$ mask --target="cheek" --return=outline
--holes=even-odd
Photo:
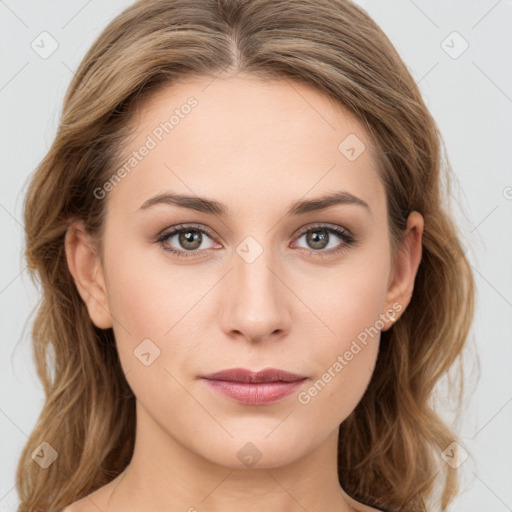
[[[199,293],[194,282],[188,281],[179,267],[174,268],[155,245],[134,238],[111,236],[109,247],[104,249],[109,258],[107,263],[107,282],[109,307],[120,332],[129,331],[134,340],[148,338],[162,339],[179,319],[193,306],[194,297]]]
[[[173,373],[194,353],[200,340],[205,337],[199,332],[201,323],[196,320],[198,313],[208,301],[202,300],[215,281],[210,273],[200,273],[191,266],[173,267],[165,257],[157,251],[130,245],[122,240],[111,241],[109,249],[109,260],[105,262],[107,267],[107,282],[109,307],[113,318],[115,338],[122,365],[129,381],[136,380],[141,372],[148,376],[159,373],[165,377],[164,368]],[[157,388],[161,383],[153,382]]]
[[[175,403],[179,411],[179,406],[186,397],[178,382],[182,380],[178,375],[185,359],[192,357],[189,333],[183,330],[187,323],[186,311],[191,309],[191,302],[184,293],[177,293],[176,290],[183,290],[184,283],[175,280],[171,275],[162,274],[158,269],[146,262],[144,264],[132,253],[130,257],[126,257],[109,273],[109,305],[114,321],[114,332],[117,349],[123,370],[129,385],[139,400],[153,410],[168,410],[169,403]],[[175,374],[179,381],[173,378]]]
[[[322,269],[315,273],[315,278],[307,281],[302,288],[302,296],[307,298],[307,304],[309,308],[315,315],[315,319],[320,326],[329,347],[334,347],[342,349],[354,338],[363,338],[365,332],[369,329],[379,329],[383,327],[380,316],[384,312],[389,274],[389,260],[384,257],[373,257],[371,250],[346,260],[338,268]]]
[[[139,345],[143,354],[149,352],[152,360],[158,361],[162,353],[162,337],[172,326],[175,320],[169,297],[163,296],[163,290],[167,289],[169,296],[176,296],[171,285],[171,276],[164,275],[148,262],[141,247],[136,247],[127,236],[115,236],[120,230],[116,230],[106,236],[105,251],[105,276],[108,293],[108,305],[113,320],[114,332],[120,358],[126,373],[135,368],[139,369],[142,361],[137,357]]]
[[[309,332],[323,333],[315,337],[317,341],[310,357],[317,363],[318,374],[315,381],[299,398],[299,402],[331,416],[332,422],[341,421],[347,417],[361,399],[371,379],[378,354],[381,330],[383,325],[380,315],[385,312],[383,308],[387,289],[388,271],[388,260],[381,258],[380,260],[374,259],[372,265],[365,259],[361,259],[360,265],[347,265],[339,268],[335,275],[331,270],[324,280],[317,279],[317,293],[308,295],[308,306],[318,315],[315,319],[317,326],[310,325]],[[331,409],[328,404],[335,404]]]
[[[162,294],[170,279],[156,273],[144,265],[139,265],[131,258],[125,258],[111,273],[109,283],[109,306],[114,319],[114,324],[119,324],[119,329],[125,328],[134,338],[147,337],[160,337],[172,326],[173,312],[169,307],[169,298]],[[173,293],[173,289],[169,287],[169,295],[177,298],[174,306],[178,307],[179,298]]]
[[[311,416],[319,415],[329,424],[338,425],[346,419],[355,408],[364,394],[371,379],[378,354],[380,338],[380,331],[378,322],[380,301],[375,296],[375,290],[370,289],[364,294],[361,287],[356,288],[359,296],[355,297],[350,293],[350,289],[347,287],[338,293],[339,300],[336,307],[329,303],[324,315],[325,322],[335,334],[329,332],[325,335],[318,337],[309,359],[315,362],[316,374],[310,385],[298,398],[299,402],[305,406]]]

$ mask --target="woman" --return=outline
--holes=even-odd
[[[410,73],[383,32],[362,9],[346,0],[191,0],[153,0],[135,3],[110,23],[86,55],[69,87],[56,139],[32,179],[25,205],[27,260],[43,285],[43,298],[33,330],[35,355],[48,399],[20,460],[17,474],[21,511],[243,510],[422,511],[446,507],[457,493],[457,471],[439,457],[457,438],[437,414],[433,400],[433,387],[460,357],[473,317],[474,283],[441,187],[450,169],[441,165],[441,137]]]

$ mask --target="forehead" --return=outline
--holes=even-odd
[[[200,147],[201,143],[220,143],[235,150],[234,143],[240,149],[271,141],[291,143],[296,142],[299,148],[306,138],[313,144],[321,138],[326,143],[332,143],[336,151],[343,135],[354,134],[368,147],[372,144],[369,135],[359,120],[346,108],[312,87],[285,79],[281,80],[268,80],[246,75],[224,78],[191,78],[161,89],[140,105],[135,121],[141,130],[148,133],[154,132],[157,139],[163,138],[171,132],[176,140],[185,143],[185,138],[179,138],[179,132],[196,132],[196,138],[188,138],[188,142]],[[168,120],[172,126],[170,131],[159,134],[158,126]]]
[[[257,77],[238,76],[227,78],[194,78],[177,83],[160,90],[140,105],[133,119],[135,127],[134,137],[128,143],[123,161],[118,164],[127,171],[110,194],[112,202],[121,195],[123,205],[131,211],[140,206],[150,196],[167,190],[216,198],[220,202],[233,206],[230,210],[236,213],[249,200],[262,201],[271,207],[289,203],[304,197],[342,190],[347,191],[370,203],[383,202],[383,189],[377,172],[372,141],[362,123],[345,108],[315,89],[289,80],[263,80]]]

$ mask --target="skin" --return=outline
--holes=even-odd
[[[113,329],[123,369],[137,400],[137,431],[133,460],[118,478],[67,508],[65,512],[158,510],[207,511],[376,511],[350,498],[338,485],[336,458],[339,426],[359,403],[371,379],[378,352],[380,333],[374,336],[307,404],[299,403],[298,394],[308,390],[348,350],[358,335],[398,304],[403,312],[409,303],[421,255],[423,217],[412,211],[401,250],[393,260],[387,223],[385,191],[378,174],[368,134],[357,119],[314,89],[285,81],[265,81],[248,75],[187,80],[159,92],[138,110],[136,135],[129,143],[129,152],[141,147],[149,134],[192,95],[199,103],[103,200],[108,204],[102,257],[79,220],[71,224],[65,240],[68,265],[95,326]],[[237,366],[256,371],[269,366],[308,376],[300,390],[272,405],[242,405],[211,390],[199,376]],[[142,211],[138,209],[150,196],[169,191],[214,199],[229,207],[226,217],[160,203]],[[203,234],[202,254],[182,259],[164,250],[164,246],[187,252],[176,234],[160,244],[153,239],[164,230],[181,223],[195,223],[210,229],[214,236]],[[372,212],[353,204],[340,204],[321,211],[285,217],[290,204],[344,189],[367,202]],[[314,249],[306,236],[317,222],[348,229],[359,243],[323,259],[319,254],[346,243],[332,233],[327,248]],[[355,134],[367,148],[352,162],[337,147],[350,134]],[[160,349],[160,355],[146,367],[133,352],[147,337]],[[264,251],[250,264],[235,251],[249,235]],[[256,465],[250,468],[236,456],[250,441],[262,455]],[[393,325],[387,318],[381,330]]]

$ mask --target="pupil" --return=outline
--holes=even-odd
[[[194,231],[188,231],[180,233],[180,242],[184,248],[197,249],[201,244],[201,233]]]
[[[308,236],[308,243],[314,247],[316,249],[320,249],[324,248],[327,244],[328,235],[326,231],[313,231],[315,232],[311,232]]]

